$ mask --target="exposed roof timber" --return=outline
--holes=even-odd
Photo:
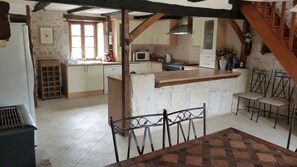
[[[73,15],[69,14],[63,14],[63,18],[66,18],[67,21],[80,21],[95,22],[103,22],[107,20],[108,19],[100,17],[86,16]]]
[[[9,14],[10,18],[9,16],[10,20],[10,22],[19,23],[27,23],[27,16],[18,14]]]
[[[110,16],[121,15],[122,12],[120,10],[118,11],[113,12],[102,14],[100,15],[104,16]]]
[[[146,29],[155,22],[165,15],[166,14],[160,13],[156,13],[154,14],[146,20],[143,22],[130,33],[130,41],[129,41],[130,43],[138,36]]]
[[[158,3],[149,1],[141,0],[143,1],[135,0],[124,0],[126,1],[120,0],[83,0],[85,1],[77,0],[37,0],[42,2],[47,1],[58,3],[87,6],[100,7],[110,8],[115,9],[125,9],[135,11],[148,12],[153,13],[157,13],[159,12],[171,15],[186,16],[195,16],[208,17],[231,18],[239,18],[239,19],[243,18],[243,16],[237,12],[232,12],[233,9],[234,9],[234,5],[232,9],[232,10],[218,9],[201,8],[176,5],[162,3]],[[238,5],[235,6],[238,8]]]
[[[161,16],[160,20],[167,19],[182,19],[182,16],[176,16],[170,15],[166,15],[162,17]],[[145,19],[151,17],[153,14],[149,15],[139,16],[134,16],[134,19]]]
[[[36,12],[43,9],[49,5],[50,3],[51,2],[43,1],[41,2],[39,2],[35,5],[33,10],[32,11],[32,12]]]
[[[68,14],[70,14],[82,11],[92,9],[95,7],[80,7],[78,8],[72,9],[67,11]]]
[[[187,0],[190,2],[198,2],[203,1],[205,0]]]

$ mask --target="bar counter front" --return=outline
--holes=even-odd
[[[206,103],[207,111],[207,118],[228,113],[236,110],[237,99],[232,94],[245,91],[248,73],[249,70],[245,69],[234,69],[231,73],[230,71],[201,68],[195,70],[175,71],[170,71],[147,74],[130,74],[130,102],[131,110],[127,113],[122,113],[121,87],[122,83],[121,80],[122,76],[108,76],[109,90],[109,100],[108,109],[109,117],[112,116],[116,119],[132,116],[148,114],[162,113],[164,108],[169,112],[189,108],[193,108],[199,106],[204,103]],[[114,105],[113,101],[117,100],[117,105]]]

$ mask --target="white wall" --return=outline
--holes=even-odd
[[[9,13],[12,14],[19,14],[26,15],[26,5],[27,3],[30,7],[31,8],[32,8],[34,3],[35,3],[37,2],[33,2],[23,1],[22,3],[14,1],[15,0],[0,0],[2,1],[9,2],[10,6],[10,8]]]

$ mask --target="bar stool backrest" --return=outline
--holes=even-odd
[[[292,97],[293,92],[295,88],[295,85],[292,85],[290,76],[285,72],[275,72],[274,75],[273,83],[272,88],[271,97],[280,98],[290,101]]]
[[[201,119],[203,120],[203,135],[206,135],[206,106],[204,102],[202,107],[193,108],[181,110],[169,113],[166,112],[168,111],[164,109],[166,117],[166,123],[167,131],[169,146],[172,146],[171,135],[172,128],[170,127],[176,126],[176,133],[177,131],[176,140],[176,144],[179,144],[180,136],[184,141],[189,141],[191,136],[195,137],[193,138],[197,138],[196,130],[194,120]],[[185,133],[185,127],[187,127],[187,131]],[[191,134],[191,129],[193,133],[192,136]]]
[[[116,136],[119,136],[116,134],[124,135],[128,135],[127,159],[130,159],[131,141],[133,141],[136,147],[138,154],[141,155],[143,154],[145,149],[145,145],[147,145],[147,138],[152,151],[156,150],[155,149],[153,141],[153,137],[151,132],[151,128],[157,128],[158,127],[163,130],[163,138],[164,138],[165,132],[164,134],[165,126],[164,113],[160,114],[157,114],[143,115],[125,118],[124,119],[114,120],[110,116],[110,122],[112,133],[114,148],[115,153],[116,161],[119,162],[119,153],[117,140]],[[143,133],[141,137],[142,138],[142,142],[140,143],[139,139],[137,137],[138,132]],[[162,143],[162,148],[165,148],[164,143]],[[163,141],[165,140],[160,138],[160,142]]]
[[[261,70],[253,68],[251,78],[250,88],[250,92],[254,92],[264,94],[262,95],[266,95],[272,76],[272,71],[265,70]]]

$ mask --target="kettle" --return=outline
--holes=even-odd
[[[170,54],[165,54],[166,63],[170,63],[172,60],[172,55]]]

